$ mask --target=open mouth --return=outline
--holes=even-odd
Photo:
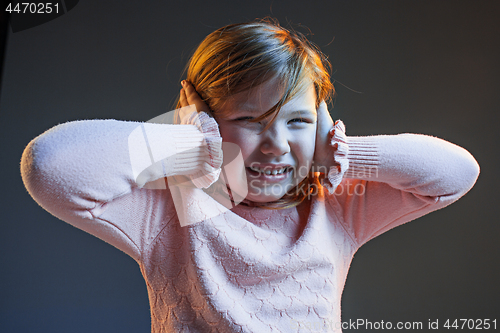
[[[281,180],[287,178],[293,169],[293,167],[289,165],[275,166],[270,166],[258,167],[254,165],[246,168],[250,178],[266,180]]]
[[[271,167],[260,168],[253,166],[246,168],[256,173],[268,175],[280,175],[289,171],[291,168],[290,166],[286,166],[278,168],[269,168]]]

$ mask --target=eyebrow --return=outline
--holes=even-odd
[[[316,112],[311,109],[297,109],[299,110],[295,110],[288,113],[288,115],[292,116],[299,115],[306,115],[315,116],[317,115]],[[251,113],[262,112],[259,108],[256,108],[247,106],[239,109],[242,112],[247,112]]]
[[[307,109],[303,109],[305,110],[296,110],[289,113],[289,115],[299,115],[308,114],[312,116],[316,116],[316,112],[312,112],[314,111]]]

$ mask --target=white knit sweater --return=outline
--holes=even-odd
[[[348,153],[344,157],[350,165],[334,195],[320,188],[315,196],[296,207],[283,210],[271,210],[240,205],[205,220],[202,215],[217,208],[219,204],[199,188],[181,188],[179,193],[184,203],[182,212],[175,209],[170,189],[154,190],[139,187],[133,177],[129,153],[129,135],[140,123],[109,120],[92,120],[66,123],[55,127],[30,142],[23,155],[21,167],[23,179],[29,192],[42,207],[57,217],[116,246],[136,260],[146,281],[150,300],[153,332],[299,332],[309,327],[317,331],[341,331],[340,312],[341,296],[351,259],[361,245],[389,229],[452,203],[466,193],[474,184],[479,172],[478,164],[466,150],[445,141],[427,136],[406,134],[391,136],[347,137]],[[149,124],[150,145],[157,145],[174,151],[180,146],[198,149],[205,135],[195,126]],[[178,174],[192,174],[208,161],[207,154],[200,153],[198,159],[164,160],[164,175],[150,173],[144,182]],[[179,214],[200,222],[180,227]]]

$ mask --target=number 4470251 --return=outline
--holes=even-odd
[[[454,321],[447,319],[443,326],[448,329],[470,329],[468,330],[477,329],[482,329],[486,330],[488,329],[492,329],[496,330],[497,325],[496,319],[492,320],[488,319],[455,319]]]
[[[59,13],[59,5],[56,1],[56,3],[18,3],[13,6],[13,3],[9,3],[5,11],[11,13],[21,13],[42,14]]]

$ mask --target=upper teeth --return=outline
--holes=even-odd
[[[255,167],[251,167],[252,170],[263,173],[267,175],[273,175],[282,174],[287,168],[288,167],[284,167],[280,169],[268,170],[270,169],[262,169]]]

